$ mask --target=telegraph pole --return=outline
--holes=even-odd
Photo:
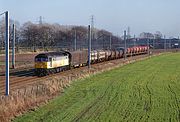
[[[0,16],[4,14],[5,14],[5,59],[6,61],[5,66],[6,70],[5,75],[5,82],[6,80],[5,85],[5,95],[8,96],[9,94],[9,12],[7,11],[5,12],[0,14]]]
[[[166,52],[166,36],[164,34],[164,49]]]
[[[124,31],[124,60],[126,60],[126,31]]]
[[[153,49],[155,49],[155,37],[153,40]]]
[[[12,67],[14,70],[15,66],[15,24],[13,24],[13,35],[12,48]]]
[[[134,46],[135,48],[135,44],[136,38],[134,34],[134,36]]]
[[[6,96],[10,95],[9,94],[9,13],[7,10],[5,13],[5,21],[6,29],[5,34],[6,40],[5,41],[6,55]]]
[[[88,29],[88,66],[89,70],[91,68],[90,64],[91,66],[91,26],[89,24]]]
[[[110,45],[109,46],[111,51],[112,39],[112,35],[110,33]]]
[[[148,55],[150,55],[150,37],[148,40]]]
[[[75,33],[74,44],[74,48],[75,52],[77,49],[76,45],[77,47],[77,34],[75,29]]]
[[[91,30],[90,28],[91,32],[91,39],[94,40],[94,15],[92,15],[91,18]]]
[[[171,43],[172,39],[168,40],[170,41],[169,43],[169,47],[171,50]]]
[[[180,44],[179,43],[180,39],[179,41],[179,35],[178,38],[178,49]]]
[[[39,18],[39,25],[42,25],[43,24],[43,20],[41,15]]]
[[[127,36],[127,40],[131,39],[130,38],[130,27],[128,25]]]

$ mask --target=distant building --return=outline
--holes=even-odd
[[[156,31],[155,35],[154,33],[154,38],[157,39],[161,39],[163,35],[162,34],[160,31]]]
[[[152,33],[144,32],[140,34],[139,38],[142,39],[154,39],[154,35]]]

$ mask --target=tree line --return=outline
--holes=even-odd
[[[16,28],[16,46],[23,47],[29,47],[33,48],[34,51],[39,48],[47,48],[52,47],[63,48],[71,50],[73,50],[76,44],[77,49],[87,48],[88,46],[88,30],[86,26],[68,26],[57,24],[52,24],[46,23],[36,24],[31,22],[27,22],[22,25],[21,25],[16,20],[15,24]],[[102,30],[94,28],[93,27],[92,42],[92,48],[97,49],[97,48],[106,49],[110,48],[110,44],[112,44],[112,48],[114,48],[118,46],[123,42],[121,38],[112,34],[112,33],[106,30]],[[5,23],[3,19],[0,22],[0,47],[4,49],[5,33]],[[14,22],[10,19],[10,44],[11,46],[12,38],[12,26]]]
[[[88,47],[88,28],[85,26],[80,26],[53,24],[46,23],[42,23],[38,24],[30,22],[30,21],[25,23],[21,26],[18,21],[14,21],[10,19],[10,45],[11,47],[12,37],[13,37],[12,30],[13,23],[15,23],[16,29],[16,47],[21,47],[30,48],[34,51],[35,51],[40,48],[46,50],[44,49],[54,48],[71,50],[78,49],[87,49]],[[110,32],[106,30],[94,28],[92,30],[92,49],[115,49],[120,47],[124,47],[124,37],[121,37],[114,35]],[[151,39],[151,40],[155,39],[156,42],[161,41],[163,41],[162,46],[164,42],[162,39],[163,35],[158,31],[154,34],[147,32],[142,32],[139,36],[139,40],[130,37],[130,34],[129,36],[129,40],[127,40],[127,47],[130,47],[136,45],[136,44],[141,45],[147,45],[147,39]],[[3,18],[1,21],[0,19],[0,50],[4,49],[5,43],[5,23]]]

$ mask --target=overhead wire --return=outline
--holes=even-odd
[[[0,16],[6,13],[4,12],[0,14]]]

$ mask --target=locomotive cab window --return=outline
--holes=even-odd
[[[49,60],[46,58],[35,58],[35,62],[47,62]]]
[[[49,61],[51,62],[52,61],[52,57],[49,57]]]

